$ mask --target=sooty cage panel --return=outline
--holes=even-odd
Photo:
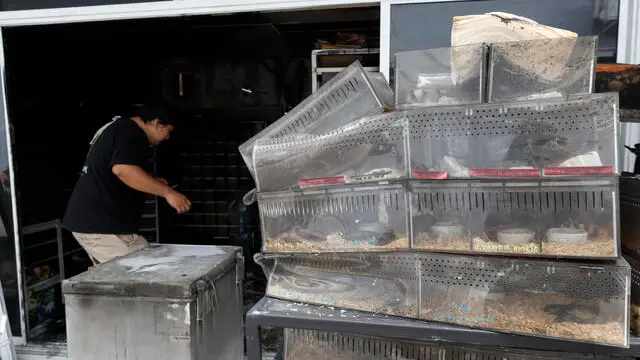
[[[596,178],[558,181],[554,179],[509,181],[485,180],[464,181],[454,180],[444,181],[411,181],[411,202],[412,248],[448,252],[526,255],[538,257],[571,258],[616,259],[619,253],[618,181],[614,178]]]
[[[419,263],[417,255],[392,253],[344,253],[340,254],[300,255],[259,254],[254,258],[263,268],[268,279],[266,294],[271,297],[320,305],[332,306],[396,316],[414,318],[418,317],[419,281]]]
[[[543,351],[498,347],[485,347],[437,342],[430,342],[383,338],[350,334],[301,329],[285,329],[285,337],[284,360],[326,360],[330,359],[339,360],[559,360],[563,359],[572,360],[631,360],[631,357],[619,357],[599,356],[595,354],[561,353],[550,351]]]
[[[640,180],[632,178],[620,178],[620,206],[621,238],[622,248],[631,255],[640,259]]]
[[[625,258],[629,263],[631,267],[631,294],[630,317],[630,330],[636,335],[640,334],[640,260],[637,259],[630,255],[625,255]]]
[[[399,119],[392,112],[360,119],[321,135],[302,135],[279,138],[265,138],[257,140],[254,146],[255,152],[253,157],[256,185],[259,191],[276,191],[312,187],[320,185],[357,183],[406,178],[408,171],[406,151],[406,140],[408,132],[405,120]]]
[[[408,110],[397,115],[408,119],[410,133],[409,144],[411,175],[413,179],[535,177],[603,175],[618,174],[618,93],[602,93],[571,96],[563,99],[524,101],[510,103],[436,107]]]
[[[294,192],[262,193],[258,195],[258,204],[261,220],[264,252],[337,252],[405,249],[409,247],[409,226],[406,187],[400,183],[391,185],[359,186],[348,185],[325,189],[312,189]]]
[[[395,83],[396,109],[402,109],[441,105],[449,105],[472,104],[484,102],[486,81],[486,60],[487,48],[483,43],[465,46],[451,47],[415,51],[399,52],[396,56]]]
[[[503,332],[562,339],[624,347],[628,347],[630,272],[630,267],[623,259],[611,264],[586,265],[580,263],[515,260],[504,258],[488,258],[441,255],[435,256],[423,256],[421,264],[421,284],[420,319],[488,329]]]
[[[253,157],[256,151],[254,145],[259,138],[278,138],[301,134],[323,134],[364,116],[377,114],[389,109],[393,108],[393,93],[382,74],[366,72],[358,60],[348,67],[329,81],[282,117],[253,137],[239,146],[239,150],[251,173],[255,176]]]
[[[623,347],[628,347],[630,272],[629,264],[621,259],[614,263],[586,265],[580,263],[491,257],[468,257],[444,254],[410,254],[397,252],[390,254],[373,253],[341,255],[329,254],[288,256],[284,255],[263,255],[259,260],[269,278],[267,295],[282,299],[421,319],[505,332]],[[417,274],[412,273],[417,261],[420,268]],[[418,299],[412,298],[417,287],[419,294]],[[414,305],[417,300],[419,307],[415,313]]]
[[[592,93],[595,85],[595,70],[597,59],[597,36],[573,38],[557,38],[510,42],[492,43],[489,58],[488,94],[489,102],[498,102],[508,100],[528,100],[547,97],[561,97],[574,94]]]

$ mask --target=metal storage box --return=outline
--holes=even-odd
[[[488,257],[471,257],[443,254],[410,254],[397,252],[393,253],[370,253],[298,255],[262,255],[255,258],[262,264],[269,279],[267,295],[277,298],[420,319],[504,332],[624,347],[628,347],[629,319],[630,267],[622,258],[614,263],[585,264],[581,263]]]
[[[349,124],[320,135],[308,136],[260,139],[255,143],[254,166],[256,186],[259,191],[278,191],[333,184],[358,183],[406,178],[408,171],[406,150],[407,124],[405,120],[398,121],[392,113],[359,119]]]
[[[595,175],[613,175],[618,173],[618,93],[602,93],[571,96],[565,99],[522,101],[509,103],[435,107],[412,110],[397,114],[399,118],[409,118],[409,146],[412,177],[420,179],[459,178],[493,178],[582,176]]]
[[[263,243],[263,252],[336,252],[405,249],[409,248],[409,225],[406,190],[403,184],[346,186],[323,189],[312,189],[292,192],[262,193],[258,195],[258,203],[261,219]]]
[[[400,52],[396,55],[395,83],[396,109],[402,109],[441,105],[452,105],[482,103],[485,98],[486,74],[486,60],[487,47],[483,44],[441,48],[425,50]]]
[[[239,248],[230,247],[180,245],[157,245],[98,266],[63,282],[63,292],[65,301],[69,360],[110,360],[115,359],[164,360],[201,360],[214,358],[232,360],[243,359],[243,314],[242,299],[243,259]]]
[[[489,58],[489,89],[488,94],[490,102],[498,102],[508,100],[528,100],[544,98],[563,97],[568,95],[589,93],[593,92],[595,85],[595,71],[597,59],[597,36],[573,38],[556,38],[511,42],[492,43]]]
[[[257,140],[263,138],[278,138],[301,134],[323,134],[356,120],[364,116],[377,114],[393,108],[393,93],[386,80],[382,74],[366,72],[358,60],[330,80],[319,89],[275,122],[247,141],[239,146],[239,150],[251,174],[255,177],[253,156],[256,150],[254,146]]]
[[[487,180],[411,181],[411,202],[412,248],[444,252],[527,255],[537,257],[611,259],[617,259],[619,252],[618,178],[599,177],[558,181],[554,179],[520,180]]]
[[[484,347],[441,342],[414,341],[339,333],[300,329],[285,329],[285,341],[284,360],[322,360],[326,359],[347,360],[428,360],[436,359],[443,360],[481,360],[598,360],[631,360],[633,357],[599,356],[595,354],[571,353],[563,353],[552,351],[541,351],[501,347]]]

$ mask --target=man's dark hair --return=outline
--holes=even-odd
[[[158,119],[160,124],[169,125],[175,125],[175,122],[169,111],[162,105],[139,105],[135,107],[133,115],[139,117],[146,123]]]

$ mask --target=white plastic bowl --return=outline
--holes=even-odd
[[[498,231],[497,238],[498,236],[498,242],[503,244],[510,245],[520,245],[529,243],[534,240],[535,234],[533,230],[522,228],[515,228],[511,229],[507,229]]]
[[[587,242],[588,238],[588,232],[584,230],[580,229],[565,227],[567,228],[552,228],[547,231],[547,238],[548,242],[553,243],[565,244],[572,245],[578,245]]]
[[[440,239],[452,239],[461,237],[463,234],[463,226],[455,224],[445,223],[437,223],[431,227],[432,232]]]

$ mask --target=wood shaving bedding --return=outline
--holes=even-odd
[[[549,255],[579,256],[590,257],[615,257],[617,254],[617,245],[615,240],[611,239],[598,239],[595,241],[588,241],[583,244],[572,245],[570,244],[550,243],[546,242],[542,244],[542,254]]]
[[[401,236],[384,245],[376,245],[366,241],[355,242],[351,243],[347,241],[339,234],[328,235],[325,241],[304,241],[292,242],[286,238],[278,237],[267,238],[265,241],[265,252],[329,252],[352,251],[354,252],[364,250],[384,250],[405,249],[409,249],[409,243],[408,236]]]
[[[459,237],[448,239],[440,239],[427,233],[421,233],[417,235],[412,248],[420,249],[435,250],[463,251],[467,252],[471,251],[471,243],[469,239],[463,237]]]
[[[577,340],[598,343],[623,345],[625,341],[626,325],[623,313],[617,314],[615,310],[610,313],[602,312],[590,323],[582,323],[557,320],[556,316],[545,311],[545,307],[549,305],[565,305],[577,302],[569,297],[554,293],[514,293],[506,295],[499,300],[483,300],[483,296],[480,290],[476,296],[470,294],[474,289],[460,291],[456,294],[457,289],[447,292],[432,293],[421,303],[421,319],[442,322],[507,332]],[[599,304],[601,310],[607,306]]]

